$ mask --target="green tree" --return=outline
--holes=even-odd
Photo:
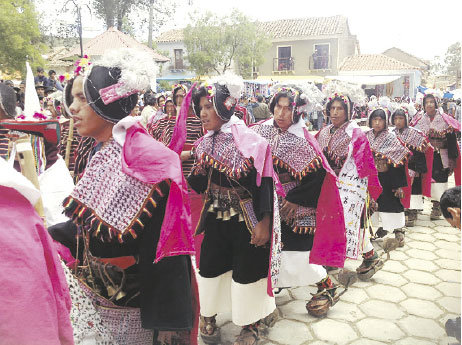
[[[444,62],[446,66],[446,73],[449,75],[453,76],[457,76],[457,72],[460,71],[461,65],[461,47],[460,42],[456,42],[450,46],[449,47],[445,55]]]
[[[252,67],[260,65],[263,61],[263,55],[269,45],[269,40],[265,34],[259,30],[258,25],[236,9],[229,16],[219,17],[209,12],[203,15],[196,15],[192,18],[193,24],[186,27],[184,31],[184,40],[188,54],[187,58],[192,69],[199,75],[204,75],[214,72],[222,74],[231,68],[234,62],[237,72],[246,78],[252,76]]]
[[[44,62],[40,54],[44,52],[46,48],[40,39],[42,39],[35,9],[33,1],[23,0],[15,0],[14,2],[9,0],[0,0],[0,70],[4,72],[11,73],[18,71],[24,72],[26,59],[30,62],[33,67],[43,65]]]
[[[104,20],[106,28],[115,27],[120,31],[123,31],[124,25],[127,25],[126,19],[128,15],[137,4],[141,3],[141,0],[93,0],[92,5],[95,11],[97,16]]]

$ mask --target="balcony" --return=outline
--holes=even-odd
[[[274,58],[273,61],[273,73],[282,74],[290,74],[294,73],[294,59],[293,57],[289,57],[287,58]]]
[[[312,70],[328,70],[332,68],[331,64],[332,60],[332,56],[330,55],[311,55],[309,59],[309,69]]]

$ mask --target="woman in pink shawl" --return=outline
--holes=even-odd
[[[423,196],[431,197],[430,189],[432,168],[433,156],[433,149],[424,133],[412,127],[409,127],[409,112],[406,106],[402,106],[393,112],[391,119],[391,123],[396,127],[392,131],[413,154],[409,159],[407,172],[408,180],[408,186],[404,188],[405,196],[402,200],[403,206],[405,207],[406,227],[412,227],[417,219],[418,210],[423,210]]]
[[[279,86],[268,107],[275,117],[258,123],[251,128],[270,142],[273,159],[273,166],[284,189],[286,196],[279,200],[281,220],[281,238],[283,246],[280,271],[276,287],[285,288],[317,284],[318,293],[306,304],[306,308],[311,315],[322,318],[338,299],[336,287],[321,264],[309,263],[317,260],[316,247],[323,250],[324,265],[343,267],[345,256],[346,240],[344,228],[343,211],[338,189],[336,185],[336,176],[328,164],[315,139],[308,131],[302,117],[306,115],[309,102],[306,95],[299,86]],[[313,253],[314,241],[316,244]]]
[[[110,306],[138,308],[140,317],[115,328],[122,333],[114,337],[118,344],[150,344],[158,342],[165,344],[197,344],[197,335],[194,331],[195,312],[193,300],[195,286],[190,257],[194,252],[186,187],[178,155],[150,136],[139,122],[139,118],[129,116],[138,99],[138,91],[147,88],[152,80],[151,69],[155,69],[149,57],[139,51],[121,50],[111,52],[104,56],[81,76],[75,78],[72,88],[73,103],[69,107],[80,135],[94,138],[97,144],[82,176],[69,197],[64,200],[65,213],[72,221],[53,226],[48,230],[54,239],[68,247],[75,258],[92,269],[81,277],[90,288],[104,298]],[[134,334],[124,331],[124,327],[139,330]]]
[[[460,157],[459,146],[457,142],[456,133],[460,131],[460,123],[453,118],[439,111],[436,97],[432,94],[426,94],[423,99],[423,106],[425,113],[417,115],[413,118],[411,125],[422,132],[429,138],[430,142],[434,149],[432,172],[432,177],[434,181],[431,186],[431,197],[433,206],[430,217],[431,221],[441,218],[441,213],[439,201],[443,193],[447,188],[447,184],[449,176],[455,173],[459,180],[456,179],[456,184],[460,184]]]
[[[260,322],[263,318],[268,323],[272,320],[276,309],[275,300],[272,295],[270,273],[273,268],[277,268],[277,262],[270,260],[272,249],[277,247],[274,240],[279,238],[277,233],[279,222],[275,219],[272,230],[274,199],[273,173],[270,148],[267,142],[260,136],[251,130],[233,114],[243,86],[242,78],[231,75],[224,75],[210,85],[204,85],[195,90],[193,97],[193,105],[196,115],[200,117],[207,134],[197,141],[194,149],[196,161],[188,181],[192,189],[204,195],[204,203],[196,234],[204,232],[204,237],[201,248],[198,280],[201,305],[200,336],[206,344],[220,343],[220,329],[216,322],[216,314],[231,311],[233,324],[243,327],[234,344],[255,344],[259,341]]]
[[[346,236],[347,240],[346,253],[346,258],[357,259],[361,253],[364,261],[357,269],[358,277],[362,279],[370,279],[379,269],[383,268],[383,263],[375,252],[368,236],[368,230],[364,229],[363,218],[368,194],[375,201],[382,192],[370,147],[367,139],[362,131],[355,122],[351,120],[352,112],[352,103],[348,96],[336,93],[328,99],[326,106],[326,113],[332,123],[320,130],[316,136],[322,151],[338,177],[338,186],[343,206]]]

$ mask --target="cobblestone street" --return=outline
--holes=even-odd
[[[344,294],[325,319],[317,319],[307,314],[305,305],[315,291],[316,287],[301,287],[283,291],[275,298],[281,318],[264,338],[261,344],[315,345],[328,344],[371,345],[387,344],[406,345],[457,344],[456,339],[447,337],[444,326],[447,319],[457,317],[461,313],[460,292],[461,271],[460,258],[460,230],[451,227],[444,219],[433,221],[429,219],[431,203],[426,200],[424,212],[419,215],[415,226],[407,230],[405,246],[392,252],[391,258],[379,272],[368,282],[358,281]],[[229,315],[222,315],[217,318],[218,324],[222,326],[222,338],[225,344],[232,342],[240,330],[229,321]],[[348,260],[344,267],[354,271],[361,261]],[[382,253],[378,242],[374,242],[374,246]],[[331,276],[336,277],[338,271],[332,271]]]

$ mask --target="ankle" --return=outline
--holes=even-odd
[[[364,254],[362,255],[364,260],[373,260],[377,258],[378,258],[377,254],[376,254],[374,249],[372,249],[372,250],[366,253],[362,253]]]
[[[327,277],[323,279],[319,282],[317,283],[318,289],[331,289],[335,287],[333,282],[332,281],[328,275]]]

